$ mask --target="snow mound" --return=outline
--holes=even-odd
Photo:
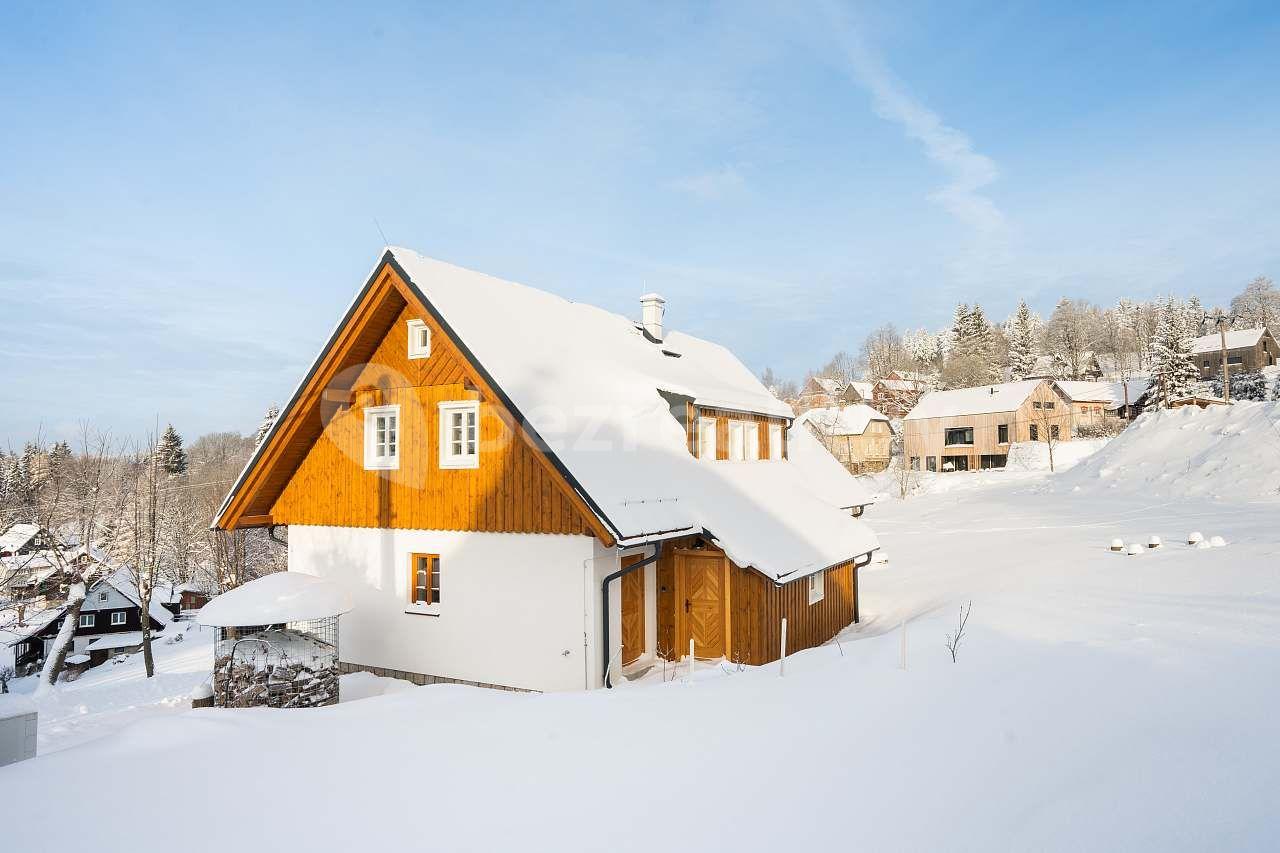
[[[1098,439],[1077,439],[1056,443],[1053,448],[1053,467],[1055,472],[1061,472],[1073,467],[1097,452],[1109,442],[1108,437]],[[1050,470],[1049,457],[1049,445],[1045,442],[1017,442],[1011,445],[1007,462],[1007,469],[1015,471],[1046,471]]]
[[[201,625],[225,627],[275,624],[326,618],[348,612],[353,606],[350,593],[332,581],[296,572],[280,572],[260,578],[214,598],[200,610],[198,618]]]
[[[1231,501],[1280,500],[1280,403],[1238,402],[1230,406],[1215,406],[1202,410],[1192,406],[1146,413],[1096,454],[1080,463],[1061,478],[1059,487],[1084,491],[1104,489],[1133,493],[1155,498],[1208,497]]]

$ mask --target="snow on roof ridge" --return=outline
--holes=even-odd
[[[1256,345],[1266,331],[1265,326],[1255,328],[1231,330],[1226,331],[1226,349],[1232,349],[1244,348]],[[1192,353],[1197,355],[1210,352],[1220,351],[1222,347],[1222,338],[1220,332],[1215,332],[1194,338],[1191,342]]]
[[[986,384],[979,386],[930,392],[924,395],[916,406],[905,416],[904,420],[917,420],[931,418],[995,413],[1016,410],[1045,379],[1027,379],[1010,382]]]

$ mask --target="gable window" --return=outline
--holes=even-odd
[[[745,459],[753,461],[760,459],[759,448],[759,425],[755,422],[751,422],[744,425],[744,439]]]
[[[364,467],[369,470],[384,470],[399,469],[399,405],[372,407],[365,409],[365,454]]]
[[[808,603],[812,605],[823,600],[825,592],[825,572],[819,572],[808,577]]]
[[[783,459],[783,430],[781,424],[770,424],[768,428],[769,459],[777,461]]]
[[[91,613],[87,614],[80,614],[79,619],[79,627],[84,628],[94,627],[95,623],[95,615]]]
[[[439,463],[441,468],[456,469],[479,468],[479,400],[443,402],[439,404],[440,418],[440,456]]]
[[[410,562],[411,567],[410,600],[413,605],[422,605],[441,604],[441,576],[439,555],[433,554],[413,553]]]
[[[111,626],[117,626],[126,624],[126,611],[115,611],[111,613],[110,622]]]
[[[946,446],[955,446],[959,445],[970,446],[974,444],[974,429],[971,427],[963,427],[959,428],[946,428],[945,439]]]
[[[712,460],[716,459],[717,453],[717,420],[713,417],[699,417],[698,422],[698,458]]]
[[[998,444],[1009,444],[1009,429],[1008,424],[1001,424],[997,426],[998,434]]]
[[[1050,401],[1043,402],[1042,408],[1048,410],[1052,410],[1056,407],[1054,402]]]
[[[408,320],[408,350],[407,354],[409,359],[423,359],[430,357],[431,331],[424,321],[419,319]]]
[[[1034,409],[1039,409],[1043,408],[1043,404],[1039,401],[1033,401],[1032,405]]]
[[[98,594],[98,602],[106,602],[108,599],[108,593],[104,591]]]

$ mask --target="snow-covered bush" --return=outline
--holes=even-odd
[[[1268,395],[1267,382],[1266,376],[1260,372],[1248,371],[1230,375],[1230,395],[1232,400],[1265,401]],[[1223,393],[1223,384],[1221,376],[1211,379],[1212,394],[1216,397],[1221,398]]]
[[[1079,424],[1074,429],[1075,438],[1109,438],[1120,434],[1125,428],[1128,422],[1120,418],[1112,418],[1108,417],[1092,423]]]

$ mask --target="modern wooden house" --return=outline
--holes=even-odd
[[[289,525],[289,569],[334,579],[350,588],[356,607],[341,620],[341,657],[345,669],[371,669],[420,681],[450,681],[535,690],[590,689],[663,659],[687,654],[761,664],[778,658],[784,617],[790,650],[823,643],[857,618],[858,568],[878,546],[871,529],[810,489],[788,458],[786,432],[793,415],[728,350],[663,328],[663,299],[653,293],[642,298],[642,322],[393,248],[383,254],[219,510],[215,523],[223,529]]]
[[[893,430],[887,417],[866,404],[856,404],[816,408],[805,411],[796,420],[796,424],[803,424],[834,457],[852,474],[875,473],[887,469],[890,461]]]
[[[1070,401],[1055,383],[1047,380],[1025,380],[1011,383],[928,393],[903,421],[904,452],[912,469],[943,472],[972,470],[1005,467],[1011,443],[1024,441],[1071,440],[1073,420]]]
[[[1261,328],[1234,330],[1226,332],[1226,360],[1230,371],[1255,371],[1280,363],[1280,346],[1268,330]],[[1222,366],[1223,340],[1220,333],[1214,333],[1196,338],[1192,342],[1192,355],[1202,380],[1220,375]]]

